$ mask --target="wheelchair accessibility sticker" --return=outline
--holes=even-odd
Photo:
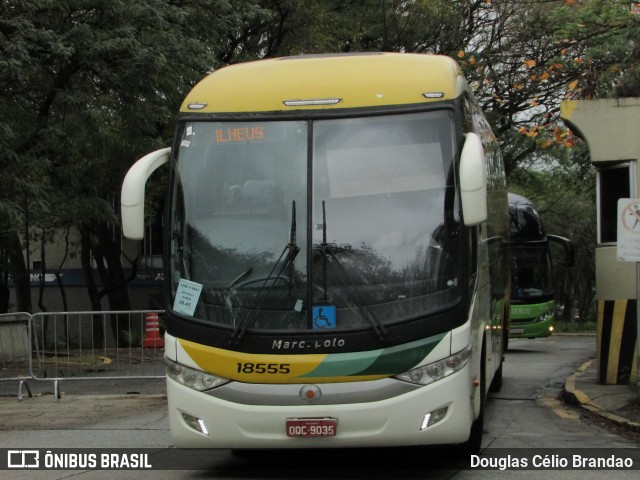
[[[317,305],[319,306],[314,306],[312,311],[313,315],[313,329],[334,329],[336,326],[336,307],[329,305]]]

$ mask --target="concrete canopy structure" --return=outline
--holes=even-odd
[[[640,187],[637,164],[640,153],[640,98],[627,98],[592,100],[565,100],[561,106],[561,117],[574,133],[586,141],[589,148],[591,160],[597,171],[597,207],[598,235],[596,253],[596,299],[598,303],[598,378],[600,383],[613,384],[629,383],[637,377],[637,266],[635,262],[624,262],[617,259],[617,200],[621,198],[637,198]]]

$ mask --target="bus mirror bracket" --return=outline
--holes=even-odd
[[[487,220],[488,216],[487,199],[487,191],[486,170],[483,145],[478,134],[471,132],[466,134],[465,142],[461,152],[460,165],[460,183],[461,199],[463,215],[465,225],[470,226],[477,225]]]
[[[168,147],[150,153],[141,158],[131,166],[124,179],[121,192],[121,214],[123,235],[127,238],[137,240],[143,239],[144,233],[144,211],[145,189],[146,182],[150,175],[158,168],[167,162],[171,149]]]
[[[548,234],[547,237],[550,241],[555,242],[562,246],[564,250],[565,256],[565,261],[564,265],[567,267],[573,267],[575,264],[575,257],[574,250],[572,242],[568,239],[564,237],[552,234]]]

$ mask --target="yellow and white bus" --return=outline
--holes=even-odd
[[[509,253],[507,187],[500,149],[456,62],[446,56],[390,53],[356,53],[278,58],[228,66],[213,72],[193,88],[182,104],[173,146],[142,157],[127,173],[121,194],[123,231],[128,238],[142,238],[145,181],[165,161],[170,164],[165,230],[166,332],[167,390],[171,433],[175,446],[184,448],[279,449],[459,444],[473,451],[481,446],[484,402],[490,388],[500,388],[509,313]]]

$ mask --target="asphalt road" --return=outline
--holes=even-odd
[[[244,458],[235,456],[227,450],[181,452],[173,448],[169,433],[166,402],[162,390],[162,381],[141,389],[150,393],[121,393],[127,386],[117,384],[111,389],[117,395],[104,395],[103,390],[93,393],[88,386],[82,394],[65,394],[56,402],[51,394],[44,394],[18,402],[15,397],[0,397],[0,449],[39,449],[126,448],[131,452],[148,452],[150,464],[163,465],[163,470],[132,471],[114,470],[0,470],[1,479],[75,479],[82,480],[127,478],[138,479],[291,479],[295,478],[432,479],[525,478],[562,480],[572,478],[583,480],[600,479],[612,472],[616,479],[638,479],[638,470],[617,469],[613,472],[585,469],[580,470],[511,468],[504,470],[488,470],[449,467],[437,470],[432,467],[448,450],[441,448],[287,452],[269,452]],[[487,405],[484,441],[484,454],[501,461],[508,457],[515,458],[521,453],[538,455],[551,461],[582,448],[603,454],[633,451],[638,464],[638,444],[596,425],[581,410],[560,401],[560,393],[566,379],[586,360],[595,356],[595,337],[557,336],[546,339],[528,340],[512,340],[504,368],[503,390],[490,395]],[[68,390],[63,384],[60,391]]]

